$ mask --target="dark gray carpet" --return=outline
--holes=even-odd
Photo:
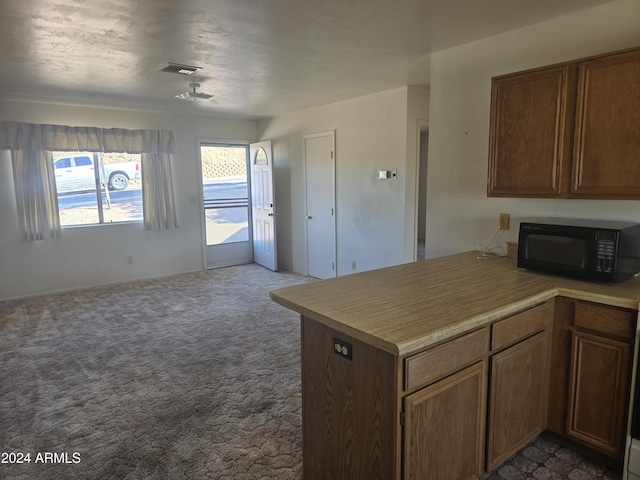
[[[270,301],[268,290],[307,281],[305,277],[268,271],[254,264],[206,272],[15,301],[0,302],[0,452],[29,453],[31,463],[0,463],[0,479],[299,479],[301,475],[300,374],[299,316]]]

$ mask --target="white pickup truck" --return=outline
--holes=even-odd
[[[54,161],[55,175],[58,192],[65,191],[87,189],[91,189],[95,188],[96,182],[96,178],[93,155],[89,154],[79,154],[59,158]],[[98,163],[99,167],[102,171],[100,177],[101,183],[107,185],[110,190],[122,190],[127,188],[130,180],[140,178],[140,165],[136,162],[104,163],[100,160]]]

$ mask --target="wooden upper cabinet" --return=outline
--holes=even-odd
[[[556,197],[564,193],[570,166],[572,124],[575,77],[575,68],[563,65],[493,78],[492,86],[488,196]]]
[[[575,61],[564,64],[492,78],[488,196],[623,199],[640,199],[640,50],[624,52]]]
[[[640,50],[597,58],[579,63],[578,91],[572,183],[572,194],[591,197],[640,199]]]

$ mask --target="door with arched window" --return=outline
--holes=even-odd
[[[253,232],[253,250],[254,262],[272,270],[277,271],[276,222],[276,213],[273,188],[273,172],[272,149],[271,141],[265,141],[250,145],[251,185],[251,197]]]

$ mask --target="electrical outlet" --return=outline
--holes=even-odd
[[[354,270],[355,272],[356,268],[356,261],[352,261],[352,265],[351,266],[352,270]]]
[[[333,351],[338,355],[349,360],[352,360],[352,345],[349,343],[334,337]]]
[[[502,230],[509,230],[510,226],[510,214],[506,213],[501,213],[499,217],[499,229]]]
[[[134,262],[133,256],[127,256],[127,264],[133,264]]]

